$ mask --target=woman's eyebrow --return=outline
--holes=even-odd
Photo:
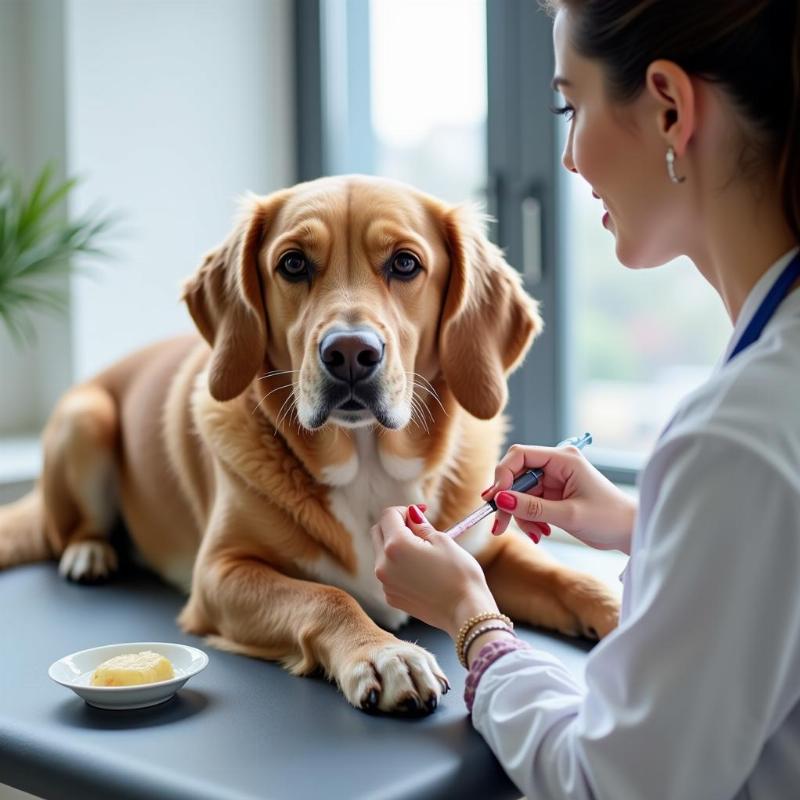
[[[562,76],[556,75],[552,81],[552,88],[557,91],[558,91],[561,86],[565,86],[570,87],[571,85],[570,81]]]

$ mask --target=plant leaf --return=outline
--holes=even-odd
[[[65,219],[60,207],[78,182],[73,178],[54,183],[55,165],[49,162],[41,170],[27,195],[23,190],[20,182],[0,161],[0,318],[16,343],[33,340],[36,332],[28,312],[35,309],[63,312],[68,306],[66,288],[57,286],[58,279],[84,267],[73,263],[77,255],[105,255],[98,243],[117,222],[112,216],[91,212],[73,220]]]

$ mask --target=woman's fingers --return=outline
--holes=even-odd
[[[559,448],[516,445],[511,446],[505,456],[501,459],[496,468],[494,482],[480,494],[486,500],[491,500],[498,491],[509,489],[517,476],[529,469],[543,469],[545,474],[539,485],[551,489],[563,487],[568,478],[574,470],[575,459],[583,457],[576,447],[563,447]]]
[[[548,524],[539,522],[533,522],[531,523],[520,523],[520,528],[534,543],[538,544],[543,536],[549,536],[551,532],[551,528]]]
[[[494,522],[491,531],[492,535],[502,535],[508,527],[511,520],[511,515],[503,512],[499,508],[496,513]]]
[[[380,548],[384,548],[390,539],[408,537],[409,533],[406,523],[407,508],[404,506],[393,506],[385,509],[381,514],[376,525],[371,528],[371,534],[375,545]]]
[[[549,524],[542,522],[521,522],[520,525],[521,530],[528,534],[534,533],[539,536],[549,536],[551,532],[551,527]]]
[[[491,497],[496,490],[510,487],[516,477],[525,470],[537,468],[545,468],[551,460],[556,448],[525,446],[514,444],[509,449],[505,455],[498,463],[495,470],[495,479],[493,485],[486,490],[482,496]]]
[[[402,506],[387,507],[381,514],[377,523],[370,528],[370,534],[376,555],[382,555],[391,541],[391,548],[403,547],[402,542],[409,542],[417,545],[414,535],[419,539],[427,539],[430,534],[436,532],[432,525],[425,519],[422,510],[427,508],[427,504],[418,504],[410,507]],[[412,507],[418,517],[412,517],[411,511]],[[422,519],[423,523],[417,523],[416,518]]]
[[[543,536],[549,536],[551,532],[551,526],[547,523],[539,521],[527,521],[516,519],[517,524],[519,528],[536,542]],[[493,535],[500,535],[506,531],[513,515],[498,510],[492,530]]]
[[[426,518],[423,513],[426,507],[425,504],[415,504],[407,507],[406,514],[406,524],[413,533],[421,538],[426,539],[438,532]]]
[[[520,526],[524,522],[539,522],[556,525],[567,530],[571,529],[573,514],[574,516],[573,502],[566,500],[551,500],[535,495],[505,490],[497,493],[494,499],[498,509],[514,516]]]

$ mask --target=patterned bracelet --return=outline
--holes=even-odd
[[[492,619],[500,620],[506,624],[509,628],[513,629],[513,622],[509,617],[497,611],[488,611],[473,616],[466,620],[461,626],[457,635],[455,645],[456,651],[460,656],[466,636],[469,632],[476,624]]]
[[[483,674],[495,661],[510,652],[522,649],[528,649],[530,645],[519,639],[511,639],[497,640],[489,642],[482,647],[471,666],[465,682],[464,698],[468,712],[472,713],[476,690]]]
[[[468,660],[468,654],[471,646],[479,637],[485,633],[492,631],[504,631],[516,637],[514,630],[504,623],[500,622],[475,625],[464,641],[462,649],[458,654],[460,662],[465,669],[469,669]]]

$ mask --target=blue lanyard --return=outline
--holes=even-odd
[[[758,308],[727,360],[729,362],[742,351],[757,340],[781,303],[785,299],[794,283],[800,276],[800,252],[798,252],[784,269]]]

